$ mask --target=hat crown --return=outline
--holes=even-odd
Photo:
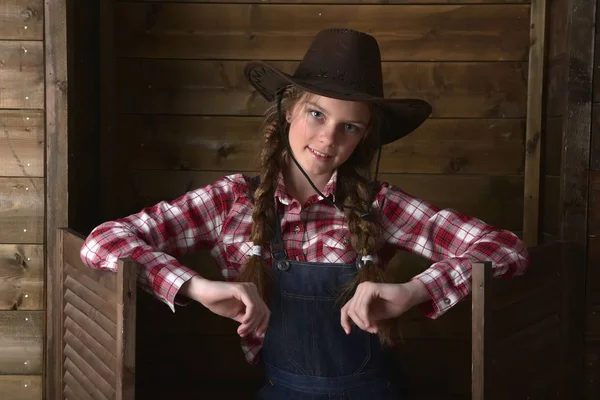
[[[321,31],[316,35],[294,74],[294,78],[307,79],[305,78],[327,81],[335,81],[339,84],[346,85],[353,90],[365,93],[369,95],[379,97],[383,97],[383,90],[380,49],[375,38],[365,33],[349,29],[342,29],[334,28]]]

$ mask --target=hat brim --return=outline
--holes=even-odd
[[[292,84],[312,93],[323,96],[342,100],[368,102],[379,105],[386,112],[388,124],[382,133],[382,145],[388,144],[405,136],[417,129],[431,114],[432,108],[428,102],[420,99],[388,99],[374,96],[361,92],[353,91],[339,81],[315,77],[307,78],[294,77],[262,61],[252,61],[246,64],[244,71],[246,78],[261,95],[269,102],[274,100],[279,89]]]

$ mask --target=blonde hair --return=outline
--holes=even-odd
[[[375,254],[379,235],[379,231],[375,216],[362,219],[358,212],[366,213],[371,212],[370,205],[372,198],[371,176],[370,169],[373,159],[379,147],[379,134],[385,122],[383,111],[372,105],[371,110],[371,119],[364,138],[347,161],[338,168],[338,175],[336,197],[345,207],[345,214],[348,224],[352,245],[360,257]],[[254,192],[254,207],[252,217],[253,222],[251,236],[253,243],[264,248],[271,236],[273,227],[276,221],[274,196],[279,172],[281,171],[287,156],[287,149],[280,132],[278,107],[276,102],[265,111],[265,117],[260,129],[263,134],[264,141],[260,157],[260,183]],[[263,299],[268,304],[270,293],[269,276],[260,256],[250,255],[237,281],[254,283]],[[341,290],[338,301],[344,303],[352,297],[359,283],[367,281],[376,282],[384,282],[384,270],[372,261],[366,261],[352,280]],[[289,87],[283,94],[281,101],[281,113],[283,117],[295,106],[311,95],[296,87]],[[379,336],[382,341],[388,340],[391,334],[392,320],[379,321]]]

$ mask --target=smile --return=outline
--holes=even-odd
[[[330,158],[331,156],[324,153],[322,153],[309,147],[307,148],[315,155],[322,158]]]

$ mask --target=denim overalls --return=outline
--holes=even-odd
[[[257,395],[257,399],[312,400],[346,399],[351,400],[390,400],[399,398],[389,381],[383,367],[383,350],[378,337],[353,326],[350,335],[346,335],[340,323],[340,305],[336,303],[337,290],[357,272],[357,264],[339,264],[300,262],[286,259],[286,253],[283,246],[280,221],[277,217],[271,245],[273,260],[271,275],[273,284],[270,307],[271,315],[261,354],[261,360],[265,370],[267,382]]]

